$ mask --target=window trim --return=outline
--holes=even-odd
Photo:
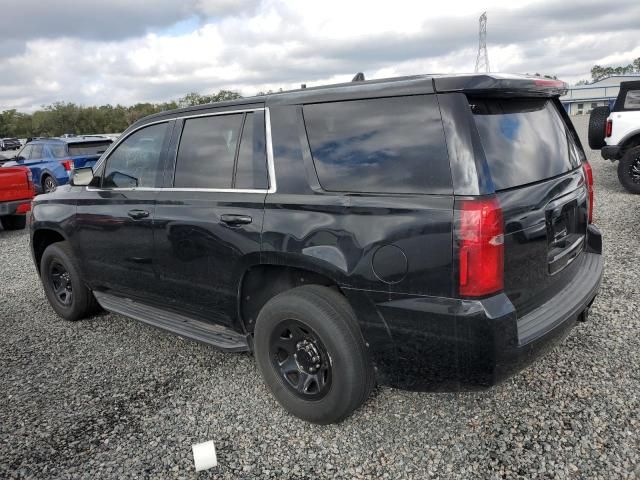
[[[157,124],[187,119],[232,114],[265,111],[265,136],[267,159],[268,189],[202,188],[151,187],[114,188],[106,189],[86,186],[86,189],[90,191],[143,191],[162,192],[166,191],[187,192],[207,192],[230,193],[275,193],[277,188],[274,163],[273,146],[271,135],[271,123],[269,107],[259,107],[255,108],[223,111],[192,115],[184,115],[147,123],[139,126],[119,138],[113,143],[109,149],[100,160],[93,168],[94,172],[103,166],[116,148],[132,134],[143,128]],[[183,132],[180,132],[180,137],[176,140],[179,142]],[[175,152],[176,157],[178,149],[176,147]],[[168,167],[165,165],[165,174]],[[174,171],[175,169],[175,158],[174,160]]]

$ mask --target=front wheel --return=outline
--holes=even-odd
[[[618,169],[618,177],[620,182],[627,191],[634,194],[640,194],[640,147],[635,147],[628,150],[619,162]]]
[[[73,255],[68,242],[59,242],[48,246],[44,252],[40,264],[40,274],[45,293],[49,302],[58,315],[67,320],[74,321],[84,318],[98,309],[97,303],[91,291],[84,283],[80,273],[73,260]]]
[[[347,417],[367,399],[374,384],[374,375],[364,341],[354,314],[344,296],[334,290],[322,286],[310,285],[296,288],[280,294],[270,300],[262,309],[257,320],[254,335],[255,356],[259,368],[266,383],[278,401],[287,411],[304,420],[320,424],[336,423]]]

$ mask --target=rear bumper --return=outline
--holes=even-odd
[[[7,202],[0,202],[0,216],[21,214],[25,214],[31,210],[31,199],[24,199],[22,200],[13,201]]]
[[[602,147],[601,152],[601,156],[605,159],[612,160],[619,160],[622,156],[622,150],[618,145],[607,146]]]
[[[579,272],[548,302],[520,318],[508,297],[503,293],[480,300],[473,300],[395,295],[391,296],[387,293],[352,291],[345,292],[357,309],[365,314],[359,319],[376,366],[379,382],[404,389],[420,391],[449,391],[486,389],[524,368],[563,340],[583,313],[592,303],[599,290],[604,267],[599,233],[595,227],[590,227],[592,240],[580,259]],[[365,302],[370,302],[378,318],[366,316]],[[375,328],[376,322],[383,328]]]

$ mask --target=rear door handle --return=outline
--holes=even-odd
[[[220,216],[221,221],[228,225],[233,226],[248,224],[252,223],[252,217],[246,215],[228,214],[224,214]]]
[[[128,215],[129,217],[135,220],[137,220],[145,218],[149,216],[149,212],[145,210],[136,209],[128,211]]]

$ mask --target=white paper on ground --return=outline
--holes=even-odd
[[[217,458],[213,440],[192,445],[193,456],[194,460],[195,470],[200,471],[208,469],[217,466]]]

